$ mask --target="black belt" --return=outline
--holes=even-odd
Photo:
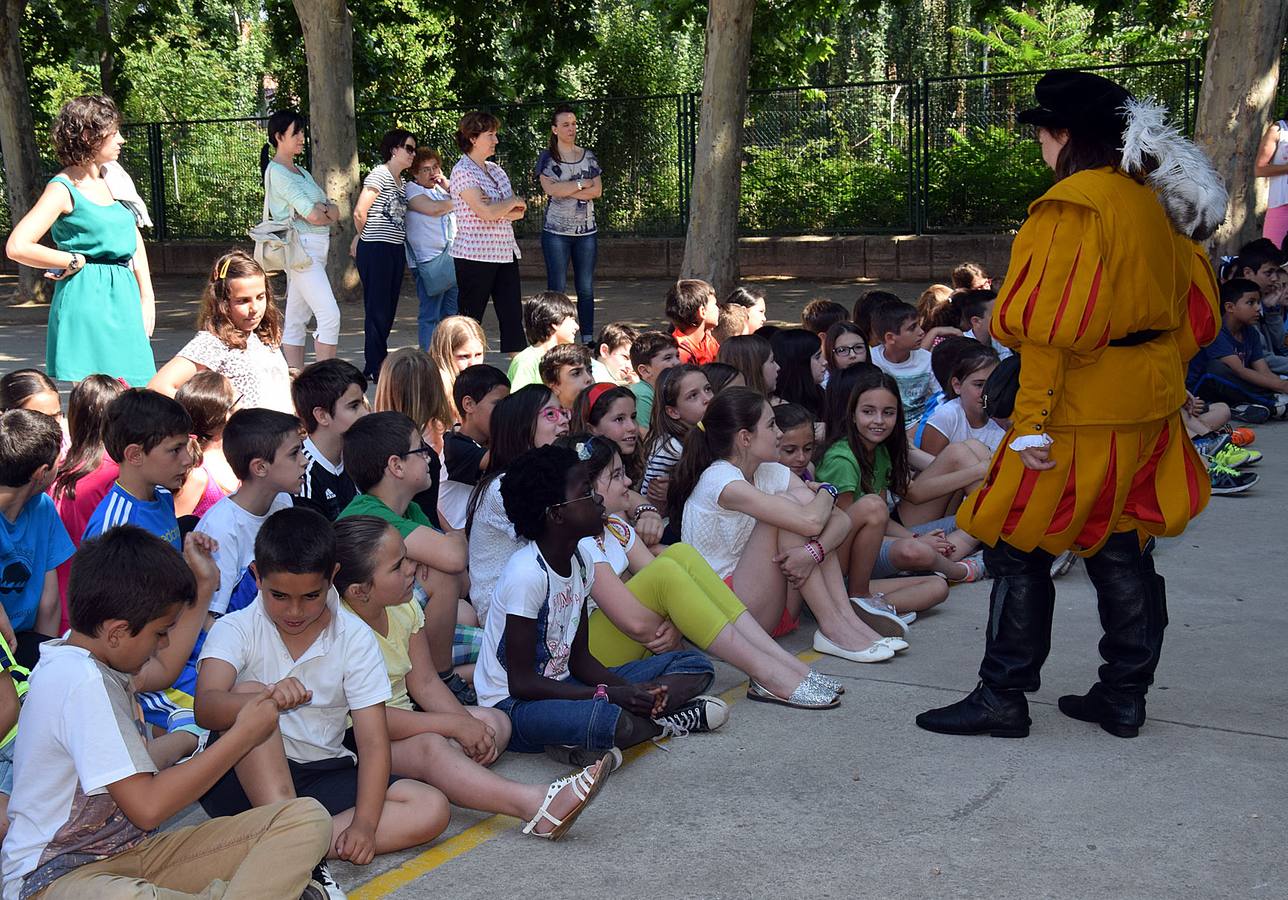
[[[1117,347],[1128,347],[1137,346],[1149,342],[1166,333],[1165,331],[1156,329],[1149,329],[1130,333],[1119,339],[1113,339],[1108,342],[1108,346]]]
[[[128,267],[133,257],[121,258],[93,257],[85,256],[85,264],[113,265],[124,267]]]

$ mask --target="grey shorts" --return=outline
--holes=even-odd
[[[898,569],[890,559],[890,549],[893,543],[898,538],[886,537],[883,541],[870,578],[876,579],[889,578],[904,574],[909,574]],[[939,529],[949,534],[957,528],[955,516],[948,516],[937,520],[914,526],[904,526],[915,535],[921,535]]]

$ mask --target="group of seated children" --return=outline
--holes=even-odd
[[[487,345],[477,321],[457,316],[438,323],[430,351],[399,349],[383,363],[371,412],[367,377],[343,359],[321,359],[282,383],[280,321],[265,274],[246,254],[228,253],[212,269],[197,335],[145,390],[96,374],[73,387],[65,424],[56,385],[34,369],[0,378],[0,494],[5,552],[0,631],[9,669],[25,692],[21,715],[13,681],[0,678],[0,767],[0,802],[8,801],[4,896],[110,896],[141,880],[163,891],[197,893],[220,881],[223,896],[343,897],[325,865],[332,857],[356,863],[434,839],[446,828],[450,804],[524,819],[524,833],[557,840],[597,795],[627,746],[722,727],[730,709],[708,691],[717,657],[747,674],[749,700],[813,711],[837,706],[845,685],[805,664],[775,640],[799,628],[805,608],[816,622],[815,651],[858,663],[883,663],[908,649],[911,622],[948,598],[950,584],[985,577],[977,541],[954,525],[957,505],[982,482],[1010,424],[985,410],[985,384],[1007,351],[991,337],[992,280],[970,264],[911,304],[884,290],[865,291],[851,311],[828,299],[810,302],[798,327],[767,326],[764,296],[740,287],[721,303],[703,280],[678,280],[666,295],[667,332],[606,325],[594,350],[578,342],[577,304],[561,293],[542,292],[523,304],[529,347],[514,357],[508,375],[484,362]],[[1255,423],[1288,410],[1282,256],[1254,243],[1228,269],[1221,336],[1191,364],[1186,422],[1217,477],[1237,485],[1258,456],[1222,431],[1231,415]],[[514,782],[489,768],[506,751],[547,754],[574,770],[546,785]],[[149,833],[197,800],[214,820],[161,834]]]

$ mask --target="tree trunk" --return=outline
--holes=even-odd
[[[113,42],[111,14],[111,0],[100,0],[96,24],[96,29],[99,41],[98,60],[101,91],[106,95],[115,99],[117,92],[115,65],[115,46]]]
[[[1241,0],[1213,0],[1207,56],[1198,103],[1195,142],[1206,151],[1226,180],[1230,201],[1226,221],[1210,242],[1216,254],[1234,253],[1244,243],[1259,236],[1258,220],[1266,210],[1268,180],[1253,177],[1256,153],[1263,134],[1272,117],[1271,107],[1279,79],[1280,54],[1288,24],[1288,4],[1281,2],[1246,3]]]
[[[340,210],[340,222],[332,231],[327,270],[337,298],[349,301],[358,298],[360,285],[349,251],[354,232],[352,212],[360,186],[356,138],[355,107],[353,80],[352,21],[345,0],[293,0],[300,21],[305,45],[309,83],[309,114],[312,174]]]
[[[23,59],[20,32],[26,0],[3,0],[3,7],[0,11],[0,154],[3,158],[11,225],[21,219],[32,207],[41,190],[41,168]],[[43,302],[49,298],[49,282],[42,277],[42,271],[21,266],[16,302],[36,301]]]
[[[751,33],[755,0],[711,0],[708,14],[699,133],[696,146],[690,210],[682,270],[684,277],[702,278],[712,284],[718,296],[724,297],[736,286],[739,275],[737,236],[740,201],[741,152],[747,99]]]

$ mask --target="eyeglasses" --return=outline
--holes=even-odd
[[[556,423],[569,421],[571,417],[571,412],[561,407],[543,407],[538,414],[544,421],[551,423]]]
[[[834,354],[839,357],[851,357],[866,353],[866,347],[860,344],[842,347],[838,346],[833,348]]]
[[[409,153],[413,154],[416,152],[417,148],[415,144],[404,144],[402,148]]]
[[[576,503],[586,500],[594,499],[597,500],[598,496],[593,486],[587,494],[568,500],[549,505],[546,509],[546,513],[559,507]]]
[[[424,459],[428,460],[431,454],[435,453],[434,449],[428,445],[422,445],[421,447],[409,450],[398,455],[405,457],[412,455],[421,455]]]

